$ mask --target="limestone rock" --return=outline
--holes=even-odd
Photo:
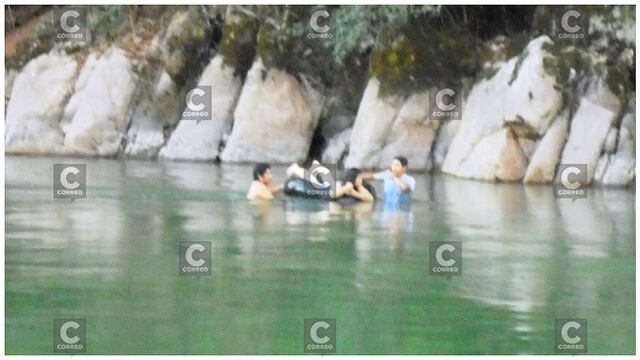
[[[456,133],[458,129],[460,122],[459,120],[451,120],[446,122],[440,126],[434,146],[433,145],[432,155],[431,155],[434,168],[440,170],[447,154],[448,148]]]
[[[375,77],[369,80],[360,103],[350,140],[350,147],[348,156],[345,161],[345,167],[350,168],[371,168],[376,167],[380,164],[379,150],[383,147],[394,120],[402,105],[402,99],[394,97],[380,97],[380,83]]]
[[[569,118],[569,111],[565,110],[558,115],[547,132],[541,140],[530,159],[529,164],[524,179],[524,183],[552,183],[554,176],[556,167],[560,158],[561,153],[567,137]]]
[[[489,179],[515,181],[520,180],[525,174],[527,157],[517,138],[527,137],[534,140],[545,133],[562,105],[562,95],[557,86],[555,78],[547,73],[544,68],[545,59],[552,56],[545,49],[545,44],[552,44],[548,36],[542,36],[531,41],[521,55],[507,61],[490,80],[482,80],[473,87],[463,105],[462,118],[459,128],[450,145],[442,167],[443,172],[462,177],[490,180]],[[527,141],[522,141],[529,152],[533,144]],[[507,123],[512,129],[506,133],[504,127]],[[504,151],[514,151],[510,155]]]
[[[131,97],[136,85],[136,76],[133,71],[130,60],[123,50],[113,46],[101,55],[91,54],[84,65],[75,87],[76,91],[65,108],[64,115],[64,127],[65,133],[64,146],[74,153],[85,155],[114,156],[120,151],[127,125],[127,114]]]
[[[154,158],[165,142],[164,130],[164,126],[176,122],[180,115],[180,96],[182,93],[167,73],[163,71],[159,80],[150,94],[143,94],[138,104],[135,105],[131,118],[131,124],[127,132],[127,143],[125,149],[125,154],[130,157],[141,158]]]
[[[593,103],[584,97],[580,103],[577,111],[572,120],[569,136],[561,157],[561,163],[566,164],[587,164],[588,172],[588,182],[590,183],[593,178],[596,164],[599,158],[608,132],[616,115],[616,113]]]
[[[268,69],[258,60],[253,65],[246,77],[234,114],[233,130],[221,155],[222,162],[252,162],[261,161],[279,163],[287,163],[304,160],[308,152],[312,135],[318,123],[324,101],[322,96],[305,81],[300,82],[292,75],[277,69]]]
[[[330,164],[338,164],[348,151],[350,136],[353,129],[349,128],[344,130],[330,139],[325,149],[322,154],[322,162]]]
[[[159,153],[159,158],[178,160],[199,160],[208,161],[215,160],[218,156],[220,145],[223,135],[229,131],[232,123],[232,116],[241,86],[241,81],[239,77],[235,76],[233,68],[224,65],[222,57],[218,54],[205,69],[198,83],[199,86],[212,86],[212,120],[197,121],[189,120],[182,120],[170,136],[169,140]]]
[[[5,134],[5,145],[7,153],[23,153],[27,154],[60,152],[64,137],[60,123],[66,101],[73,89],[73,85],[77,75],[77,63],[73,58],[57,51],[53,51],[47,54],[43,54],[27,63],[17,76],[12,87],[11,97],[6,111]]]

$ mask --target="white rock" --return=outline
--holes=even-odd
[[[616,152],[612,154],[605,153],[600,157],[596,166],[595,175],[595,181],[600,184],[606,185],[625,186],[631,184],[635,176],[635,133],[629,129],[634,128],[635,118],[635,114],[629,113],[624,116],[619,132],[619,137]]]
[[[329,164],[338,164],[343,157],[346,153],[349,146],[349,142],[352,130],[351,128],[347,128],[341,132],[330,139],[325,149],[322,154],[322,162]]]
[[[457,120],[451,120],[444,123],[440,128],[437,135],[436,141],[433,147],[432,154],[431,156],[434,168],[440,170],[441,168],[447,153],[449,145],[455,136],[461,121]]]
[[[605,140],[604,147],[603,149],[605,153],[609,153],[610,154],[615,152],[616,150],[616,142],[618,135],[618,131],[615,127],[611,127],[613,128],[610,128]]]
[[[280,163],[286,163],[304,160],[308,152],[312,135],[318,123],[323,101],[322,96],[304,82],[300,83],[295,77],[280,70],[274,69],[267,70],[260,61],[256,61],[248,73],[234,113],[234,120],[232,132],[220,157],[224,162],[247,162],[260,161]]]
[[[182,120],[170,136],[169,140],[159,153],[159,158],[178,160],[189,160],[208,161],[215,160],[219,154],[220,144],[224,134],[230,130],[233,111],[242,85],[240,78],[234,75],[234,69],[223,64],[223,57],[219,55],[212,59],[210,63],[205,69],[199,80],[198,86],[212,86],[212,120],[197,121],[189,120]]]
[[[350,168],[372,168],[377,167],[380,163],[379,151],[383,147],[394,120],[402,105],[402,99],[395,97],[380,97],[380,82],[375,78],[371,78],[367,85],[360,103],[350,140],[350,146],[349,153],[345,161],[345,167]]]
[[[427,121],[428,112],[429,92],[426,91],[410,95],[400,109],[395,120],[395,123],[402,124],[421,124]]]
[[[587,164],[588,172],[588,182],[590,183],[593,178],[595,166],[599,158],[608,132],[616,115],[616,113],[605,108],[594,104],[584,97],[580,102],[578,109],[571,122],[571,127],[568,139],[563,151],[561,159],[561,164]]]
[[[621,109],[621,104],[620,100],[608,87],[605,83],[604,79],[600,78],[589,78],[580,83],[577,87],[585,89],[579,95],[585,98],[594,104],[616,113]],[[605,66],[605,59],[601,59],[602,66]]]
[[[515,134],[511,128],[507,127],[489,136],[483,138],[476,146],[476,151],[472,152],[469,158],[457,170],[456,175],[462,177],[490,181],[518,181],[524,176],[527,164],[527,157],[521,147]]]
[[[629,113],[624,116],[623,117],[621,123],[621,131],[624,129],[629,132],[631,136],[635,138],[635,112],[633,113]]]
[[[547,36],[542,36],[530,41],[525,50],[526,57],[521,63],[517,70],[517,76],[511,84],[506,83],[507,91],[503,94],[494,94],[502,100],[503,116],[505,121],[517,121],[521,119],[530,126],[540,135],[545,133],[553,119],[560,109],[563,103],[563,99],[555,81],[555,77],[547,73],[544,68],[544,60],[552,56],[543,49],[544,45],[554,44]],[[516,61],[517,67],[517,58],[509,61]]]
[[[559,114],[553,122],[551,126],[539,143],[530,159],[529,164],[524,179],[524,183],[549,183],[553,181],[556,167],[560,158],[561,153],[567,137],[569,118],[569,111],[565,110]]]
[[[429,92],[425,91],[420,93],[414,94],[409,97],[402,106],[395,119],[383,147],[380,151],[376,168],[380,169],[388,167],[395,156],[405,156],[408,160],[412,170],[421,171],[429,171],[432,166],[430,154],[433,142],[435,138],[440,121],[431,121],[427,119],[428,113],[428,105]]]
[[[450,145],[442,167],[443,172],[463,177],[514,181],[519,180],[524,176],[523,165],[520,161],[524,155],[526,169],[526,157],[518,141],[505,141],[504,123],[521,124],[520,128],[528,128],[534,134],[541,135],[545,133],[551,121],[559,110],[563,102],[561,92],[556,89],[555,79],[545,72],[543,64],[544,58],[552,56],[542,48],[544,44],[552,44],[548,36],[542,36],[529,43],[523,54],[524,58],[511,58],[490,80],[482,80],[474,86],[463,105],[462,118],[459,128]],[[501,160],[517,159],[517,162],[494,163]],[[492,147],[486,145],[493,142],[504,145]],[[514,154],[503,154],[508,149],[514,150]],[[505,174],[508,178],[502,178],[498,173]],[[513,176],[520,173],[520,179]],[[517,75],[514,80],[514,70]],[[481,164],[489,167],[483,168]]]
[[[16,77],[19,75],[18,71],[14,69],[10,69],[6,71],[5,76],[5,111],[6,113],[8,103]]]
[[[165,144],[164,126],[174,123],[178,120],[180,113],[180,91],[175,83],[171,79],[167,73],[163,71],[151,94],[145,94],[138,104],[134,108],[131,118],[131,124],[127,133],[127,143],[125,149],[127,156],[139,158],[152,158],[156,156],[159,150]]]
[[[127,113],[132,94],[136,85],[136,77],[132,69],[131,62],[123,50],[112,47],[99,57],[92,55],[84,66],[76,85],[76,92],[65,109],[64,117],[68,122],[65,132],[64,145],[72,152],[85,155],[112,156],[118,153],[127,127]]]
[[[77,73],[77,64],[73,57],[53,51],[48,54],[44,54],[28,62],[16,78],[12,88],[11,98],[7,107],[5,127],[5,149],[7,153],[47,153],[60,152],[64,135],[60,127],[60,120],[62,116],[65,102],[72,90]]]

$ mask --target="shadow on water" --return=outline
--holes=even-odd
[[[485,183],[435,175],[419,175],[411,209],[385,209],[383,202],[350,206],[280,196],[270,204],[252,205],[243,197],[251,179],[249,166],[78,159],[6,157],[5,200],[6,353],[52,353],[51,322],[57,318],[87,318],[88,354],[302,354],[304,318],[336,318],[338,354],[418,354],[553,353],[554,318],[587,318],[589,322],[589,353],[634,353],[635,330],[635,194],[632,190],[590,189],[587,198],[576,201],[554,199],[551,187]],[[53,163],[87,162],[87,198],[71,202],[53,198],[51,180]],[[212,241],[212,276],[179,276],[179,241]],[[429,275],[429,241],[461,241],[462,245],[462,272],[460,276]],[[275,167],[274,179],[284,179],[284,168]]]

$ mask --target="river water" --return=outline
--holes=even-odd
[[[588,353],[635,353],[635,190],[589,189],[587,199],[554,199],[552,187],[486,183],[436,175],[416,175],[417,185],[410,211],[386,211],[381,204],[351,207],[281,196],[266,206],[251,205],[244,197],[251,179],[251,166],[82,159],[6,157],[5,198],[5,352],[53,354],[53,319],[86,319],[86,351],[90,354],[296,354],[304,352],[304,319],[335,318],[337,354],[554,354],[555,319],[588,319]],[[53,198],[53,163],[87,163],[87,197],[73,201]],[[212,247],[211,276],[186,276],[178,274],[180,241],[209,241]],[[430,241],[459,241],[463,250],[459,275],[430,275]],[[274,168],[275,181],[283,181],[284,168]]]

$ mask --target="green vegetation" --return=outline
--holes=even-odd
[[[629,26],[635,26],[635,8],[631,6],[464,6],[441,5],[328,6],[260,5],[205,6],[90,6],[89,23],[93,47],[114,42],[135,54],[142,43],[161,31],[166,31],[164,68],[179,85],[192,81],[216,49],[223,56],[225,64],[232,67],[239,76],[244,76],[258,55],[267,68],[278,68],[296,76],[303,74],[329,91],[330,105],[337,111],[355,112],[367,79],[373,75],[381,81],[383,93],[405,95],[434,86],[446,86],[493,76],[498,68],[492,65],[516,56],[523,58],[522,51],[531,39],[546,33],[556,44],[549,51],[557,59],[545,59],[545,69],[556,77],[561,87],[571,89],[577,80],[594,74],[602,77],[610,89],[621,97],[633,90],[632,72],[635,68],[634,44],[617,35]],[[16,42],[14,52],[7,52],[7,68],[18,68],[31,58],[50,50],[54,43],[54,32],[50,18],[51,6],[18,7],[8,6],[8,32],[30,25],[31,34]],[[583,16],[580,23],[589,35],[583,39],[567,43],[557,37],[560,16],[569,9],[578,9]],[[309,25],[313,13],[323,9],[329,14],[323,20],[330,30],[328,38],[309,36],[315,32]],[[177,16],[185,16],[172,30],[168,25]],[[594,62],[594,54],[602,58]],[[571,69],[578,75],[570,77]]]
[[[225,64],[232,67],[238,76],[244,76],[251,66],[255,57],[256,40],[259,24],[256,18],[241,12],[234,12],[227,17],[222,29],[222,39],[218,49],[222,55]]]

